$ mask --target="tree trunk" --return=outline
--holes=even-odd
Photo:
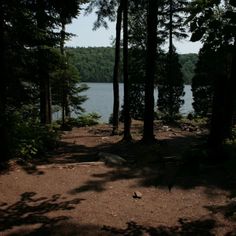
[[[174,79],[173,76],[172,72],[173,54],[173,0],[169,0],[169,8],[170,6],[169,13],[169,48],[169,57],[168,64],[169,62],[168,69],[168,78],[170,86],[170,100],[169,104],[173,104],[173,87],[174,85],[172,80]],[[170,112],[169,116],[173,119],[173,107],[170,107],[169,113]]]
[[[51,115],[51,88],[50,81],[47,69],[47,65],[43,62],[43,57],[41,56],[45,54],[41,52],[42,49],[39,49],[39,60],[38,62],[39,66],[39,70],[40,90],[40,115],[41,123],[44,124],[51,124],[52,120]]]
[[[236,75],[235,67],[236,59],[236,53],[234,48],[230,65],[230,69],[227,73],[222,84],[222,80],[218,80],[216,87],[213,103],[213,109],[212,116],[210,133],[209,138],[209,148],[219,149],[223,143],[226,138],[232,138],[232,132],[233,116],[235,107],[236,99],[236,83],[235,79]],[[235,44],[234,47],[235,48]]]
[[[61,25],[62,29],[61,27],[60,37],[61,35],[60,40],[60,51],[63,58],[65,55],[64,49],[65,33],[65,25],[62,19],[61,21]],[[65,101],[64,96],[65,98],[64,80],[64,74],[63,72],[62,81],[63,79],[62,86],[62,92],[61,90],[62,94],[61,102],[62,110],[62,125],[66,124],[65,123]]]
[[[231,63],[229,75],[229,79],[227,93],[225,105],[225,125],[224,134],[225,138],[232,138],[232,134],[233,118],[235,108],[236,100],[236,67],[235,69],[236,61],[236,46],[234,43],[234,50],[233,50]]]
[[[169,8],[170,6],[169,13],[169,19],[170,17],[169,22],[169,52],[170,56],[172,55],[173,51],[173,0],[169,0]]]
[[[0,1],[0,69],[1,73],[0,92],[0,158],[0,163],[2,163],[8,160],[9,149],[8,148],[8,136],[7,132],[6,115],[6,95],[7,97],[6,88],[7,86],[5,64],[5,49],[4,44],[5,46],[4,39],[4,21],[3,16],[2,1]]]
[[[120,56],[120,49],[121,29],[122,18],[123,4],[123,0],[121,0],[120,4],[117,11],[116,31],[116,35],[115,54],[115,61],[113,75],[113,93],[114,97],[113,108],[113,118],[112,123],[113,121],[113,127],[112,134],[114,135],[118,134],[119,120],[119,76]]]
[[[42,124],[50,124],[52,120],[51,109],[51,89],[50,80],[49,76],[47,63],[45,61],[47,57],[47,49],[44,48],[39,39],[38,48],[38,69],[40,93],[40,119]],[[37,14],[36,12],[37,24],[38,29],[40,32],[40,34],[42,34],[46,27],[45,11],[44,2],[43,0],[38,0],[37,3]]]
[[[153,130],[154,128],[154,89],[155,69],[157,49],[157,12],[158,8],[157,1],[155,0],[149,0],[148,3],[147,29],[147,46],[146,65],[146,69],[145,92],[145,103],[144,120],[143,141],[147,143],[156,141],[155,140],[155,138]]]
[[[216,149],[220,148],[223,142],[224,138],[223,132],[223,128],[224,104],[225,104],[224,99],[226,95],[226,90],[225,83],[222,83],[222,78],[220,77],[216,78],[216,82],[214,90],[213,102],[212,111],[211,123],[210,132],[208,143],[210,148]]]
[[[65,73],[62,74],[66,76],[62,76],[62,97],[62,125],[66,124],[65,123],[65,119],[69,117],[70,115],[69,100],[68,93],[69,81]],[[61,54],[64,58],[66,61],[64,45],[65,45],[65,22],[63,18],[61,18],[61,27],[62,25],[61,31],[60,46],[60,50]],[[67,65],[65,60],[64,71],[68,70],[67,69]]]
[[[123,67],[124,87],[124,135],[123,140],[125,141],[129,141],[132,139],[130,131],[131,122],[130,111],[129,93],[129,89],[128,70],[128,0],[124,0],[123,19]]]

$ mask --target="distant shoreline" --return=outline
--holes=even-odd
[[[105,83],[109,82],[112,83],[113,75],[114,64],[115,52],[114,48],[110,47],[86,47],[88,48],[80,47],[73,48],[71,47],[67,47],[66,52],[70,57],[70,61],[73,66],[79,71],[79,77],[81,81],[91,83],[89,82],[101,83]],[[179,64],[180,64],[184,82],[185,85],[190,85],[193,77],[195,73],[195,67],[198,60],[198,55],[194,53],[188,54],[179,54]],[[120,82],[122,77],[120,73]]]

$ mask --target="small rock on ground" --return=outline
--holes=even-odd
[[[142,198],[142,193],[138,191],[135,191],[133,194],[133,198],[140,199]]]

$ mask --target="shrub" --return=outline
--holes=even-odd
[[[39,120],[26,117],[22,118],[22,113],[18,112],[14,112],[11,116],[9,120],[10,127],[11,127],[9,140],[11,148],[11,156],[14,156],[22,158],[30,159],[43,154],[52,149],[57,145],[59,137],[58,127],[54,125],[50,125],[44,126],[40,124]]]
[[[100,115],[94,112],[86,114],[80,116],[77,120],[78,120],[78,126],[82,127],[85,126],[90,126],[94,125],[99,124],[99,120],[101,117]]]
[[[64,124],[63,125],[61,120],[60,120],[56,122],[61,128],[63,130],[70,130],[74,127],[82,127],[95,125],[99,123],[99,119],[102,117],[100,115],[94,112],[91,113],[85,114],[84,114],[80,116],[77,118],[73,118],[73,117],[66,119]]]

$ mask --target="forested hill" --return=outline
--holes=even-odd
[[[81,81],[86,82],[112,82],[113,67],[114,59],[114,48],[110,47],[90,47],[86,48],[80,47],[75,48],[68,48],[66,49],[69,54],[73,57],[71,59],[73,64],[78,68],[80,75]],[[180,62],[182,66],[182,70],[184,77],[185,84],[190,84],[194,73],[194,68],[197,61],[197,54],[180,54]]]
[[[75,48],[68,48],[66,49],[72,57],[72,63],[78,68],[80,76],[81,81],[84,82],[111,82],[112,80],[114,60],[114,52],[115,54],[114,48],[110,47],[90,47],[86,48],[80,47],[82,48],[79,47]]]

